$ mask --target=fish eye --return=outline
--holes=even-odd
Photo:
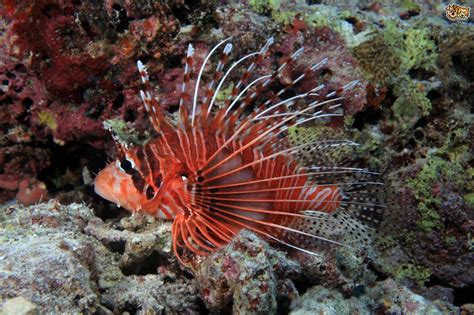
[[[132,165],[130,161],[126,159],[125,159],[120,162],[120,167],[126,172],[130,171],[132,167]]]

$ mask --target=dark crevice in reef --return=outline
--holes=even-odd
[[[277,300],[277,314],[280,315],[289,314],[290,312],[291,300],[289,299],[290,298],[286,296],[284,297],[278,297]]]
[[[212,14],[215,10],[215,2],[204,2],[197,0],[191,0],[184,3],[176,2],[171,5],[170,9],[173,16],[179,20],[182,25],[186,25],[193,24],[198,26],[202,26],[218,28],[220,26],[215,19],[214,13]]]
[[[157,270],[159,266],[164,265],[169,265],[168,259],[156,251],[155,251],[142,261],[142,262],[126,266],[122,268],[123,274],[127,276],[132,275],[140,275],[157,274]]]
[[[167,110],[168,112],[172,114],[173,113],[177,112],[179,109],[179,105],[172,105],[168,107]]]
[[[44,182],[47,186],[50,193],[54,194],[63,191],[70,191],[75,189],[77,185],[82,184],[82,171],[85,166],[92,174],[96,174],[106,165],[107,157],[104,152],[86,144],[70,142],[63,146],[52,144],[48,146],[52,153],[51,158],[51,165],[38,174],[38,179]],[[72,177],[78,181],[75,184],[73,180],[60,180],[62,176]]]
[[[232,313],[233,307],[233,301],[232,301],[221,310],[221,314],[232,314],[233,312]]]
[[[99,119],[100,117],[103,113],[105,109],[105,104],[101,102],[100,102],[96,104],[91,104],[91,105],[86,113],[85,112],[86,116],[92,119]]]
[[[362,130],[366,124],[372,125],[376,125],[382,118],[382,111],[379,109],[375,109],[377,108],[370,107],[365,110],[365,111],[357,113],[354,117],[353,127],[359,129],[357,130]]]
[[[206,307],[204,301],[203,302],[200,298],[196,300],[196,307],[198,314],[205,315],[211,314],[211,313]],[[224,314],[223,312],[222,314]]]
[[[412,68],[414,69],[410,69],[408,73],[409,75],[412,79],[421,80],[428,80],[433,76],[436,74],[432,71],[429,71],[424,69],[418,68]]]
[[[389,278],[389,275],[378,268],[371,262],[370,261],[367,265],[367,269],[373,272],[376,276],[376,282],[380,282],[384,281]]]
[[[131,109],[127,109],[124,116],[124,121],[132,123],[137,119],[137,112],[135,110]]]
[[[304,277],[300,277],[302,278],[294,279],[293,282],[300,296],[304,294],[307,290],[313,286],[314,286],[314,283],[313,283],[306,278]]]
[[[125,9],[118,4],[117,5],[116,3],[112,5],[112,9],[116,11],[118,14],[117,22],[115,26],[116,29],[118,33],[122,33],[126,31],[129,27],[129,21],[127,17],[127,13]]]
[[[183,56],[177,55],[167,55],[165,59],[166,61],[166,65],[170,68],[180,68],[183,66],[182,57]]]
[[[449,287],[449,285],[447,285],[437,277],[433,275],[431,275],[426,283],[425,282],[425,287],[429,288],[431,287],[438,286]]]
[[[104,221],[111,219],[112,220],[119,220],[124,217],[129,216],[130,212],[129,212],[123,208],[120,208],[99,196],[94,192],[93,187],[87,187],[87,192],[88,196],[92,196],[92,199],[88,201],[92,206],[95,215]]]
[[[125,246],[126,244],[124,240],[119,240],[115,241],[109,242],[104,242],[104,244],[110,251],[121,254],[121,255],[124,254],[125,250]]]
[[[470,285],[463,288],[455,288],[453,293],[454,297],[454,302],[452,303],[456,306],[460,306],[466,304],[470,304],[474,303],[474,294],[473,296],[474,289],[474,285]]]
[[[107,156],[104,151],[83,143],[74,142],[70,142],[63,146],[54,144],[53,139],[50,137],[45,148],[51,152],[50,159],[50,165],[37,174],[37,179],[45,183],[48,188],[48,196],[57,198],[61,203],[66,204],[74,202],[84,202],[93,205],[95,214],[103,220],[120,218],[126,215],[127,211],[114,205],[103,199],[95,193],[92,185],[85,185],[83,177],[83,171],[86,167],[93,179],[98,172],[105,167],[107,160]]]
[[[121,108],[125,101],[125,98],[123,93],[121,91],[115,98],[113,102],[112,107],[115,110],[117,110]],[[121,88],[120,90],[122,90]]]
[[[126,302],[124,308],[122,310],[123,313],[127,313],[131,315],[136,314],[137,314],[141,307],[140,306],[135,304],[135,303]]]
[[[473,55],[469,55],[453,54],[451,57],[452,62],[455,70],[467,79],[471,81],[474,79],[472,72],[472,59],[474,59]]]

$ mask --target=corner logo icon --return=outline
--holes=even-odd
[[[470,16],[470,12],[471,8],[469,7],[463,6],[456,4],[449,4],[444,8],[446,16],[450,21],[467,20],[468,20]]]

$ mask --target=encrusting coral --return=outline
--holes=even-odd
[[[241,313],[264,314],[275,313],[277,309],[277,299],[285,298],[291,301],[299,294],[290,279],[297,276],[301,271],[298,263],[285,257],[282,253],[273,249],[255,235],[247,231],[242,231],[227,247],[202,261],[196,272],[196,280],[200,289],[202,297],[208,308],[212,310],[223,310],[231,301],[233,313]]]
[[[102,243],[85,231],[93,231],[100,236],[102,228],[110,235],[110,229],[105,225],[98,227],[97,219],[91,209],[84,205],[74,204],[65,206],[51,200],[51,202],[28,207],[16,205],[4,205],[0,210],[0,257],[2,258],[0,266],[0,302],[6,310],[10,299],[21,296],[29,301],[40,313],[112,312],[121,312],[134,309],[143,313],[165,311],[171,314],[193,313],[197,311],[196,304],[197,293],[192,280],[161,270],[161,274],[156,268],[153,274],[145,276],[138,274],[124,274],[128,267],[119,263],[120,252],[111,241]],[[138,237],[129,235],[130,242]],[[144,258],[148,253],[143,253]]]

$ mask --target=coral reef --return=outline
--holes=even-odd
[[[396,5],[362,2],[249,0],[244,4],[211,1],[195,2],[118,1],[94,2],[68,1],[4,1],[0,5],[0,250],[1,313],[85,312],[108,313],[201,313],[206,311],[252,313],[361,313],[472,312],[474,207],[472,101],[473,93],[474,28],[471,22],[450,22],[443,18],[443,4],[430,1],[401,1]],[[359,79],[358,85],[346,95],[343,103],[346,116],[318,127],[321,132],[353,138],[361,144],[356,150],[362,165],[382,171],[387,182],[394,186],[386,220],[389,227],[383,236],[384,246],[363,252],[328,246],[318,247],[319,257],[274,249],[257,236],[244,231],[230,245],[199,263],[194,276],[179,266],[171,250],[170,223],[135,214],[131,216],[95,197],[90,186],[93,176],[116,154],[110,131],[125,143],[141,144],[154,136],[137,93],[140,85],[135,63],[138,58],[146,63],[166,115],[176,115],[185,52],[189,41],[195,45],[196,68],[216,42],[233,35],[235,57],[254,51],[271,35],[276,39],[270,59],[254,72],[264,75],[297,47],[306,47],[298,66],[281,74],[278,84],[284,85],[305,67],[328,56],[325,67],[289,93],[296,93],[318,82],[326,84],[325,92]],[[223,89],[217,99],[219,105],[233,86]],[[28,207],[9,202],[13,199],[28,206],[49,199],[53,201]],[[86,201],[90,207],[72,203]]]
[[[89,235],[84,231],[95,231],[99,236],[101,232],[92,210],[86,206],[77,204],[61,205],[55,201],[28,207],[13,205],[4,205],[0,210],[0,253],[1,257],[0,272],[0,301],[3,312],[13,311],[13,303],[19,308],[18,301],[22,302],[25,311],[35,309],[42,313],[58,312],[62,313],[101,312],[105,313],[129,311],[137,311],[142,314],[163,311],[172,314],[192,313],[197,311],[196,301],[197,295],[193,281],[162,268],[153,270],[148,275],[142,275],[120,263],[120,250],[111,250],[114,246],[110,241],[103,244],[96,238]],[[130,236],[130,240],[136,240],[137,236]],[[110,228],[102,226],[108,233]]]
[[[172,314],[197,314],[196,290],[192,283],[186,280],[180,279],[176,279],[172,273],[168,273],[163,275],[130,276],[125,279],[102,295],[102,300],[104,304],[110,307],[115,313],[126,310],[139,310],[136,314],[157,314],[161,313]]]
[[[277,298],[281,299],[285,298],[291,300],[295,298],[298,294],[290,279],[297,276],[300,272],[300,266],[297,262],[287,259],[284,254],[271,248],[264,241],[247,231],[242,231],[228,246],[202,261],[196,271],[196,280],[201,292],[202,297],[207,307],[211,310],[223,310],[232,301],[232,307],[233,313],[269,314],[277,312]]]
[[[25,205],[29,205],[44,201],[48,199],[46,185],[42,182],[34,178],[23,178],[22,180],[20,176],[0,174],[0,188],[4,190],[4,192],[0,198],[4,198],[4,202],[12,198],[10,196],[15,196],[14,198],[20,203]]]
[[[132,274],[142,274],[157,269],[161,261],[168,262],[174,262],[175,260],[171,248],[171,224],[168,222],[163,222],[148,216],[144,216],[136,214],[129,218],[125,218],[113,224],[105,224],[101,219],[91,220],[85,230],[89,234],[98,239],[109,248],[122,254],[120,260],[120,267],[125,273]]]
[[[0,310],[0,314],[19,314],[30,315],[37,314],[38,312],[36,305],[32,303],[26,299],[22,297],[16,297],[11,299],[10,299],[5,302]]]
[[[0,276],[2,300],[21,296],[28,299],[37,306],[39,310],[54,312],[80,312],[89,309],[97,309],[99,302],[92,278],[104,276],[95,269],[102,259],[113,261],[106,249],[93,239],[84,235],[81,238],[79,233],[85,222],[93,216],[89,208],[73,205],[64,208],[53,202],[27,208],[20,206],[3,206],[1,221],[1,240],[0,251],[2,258]]]
[[[378,276],[372,271],[368,267],[370,253],[346,248],[339,248],[321,245],[317,249],[319,256],[310,256],[303,253],[296,253],[296,257],[301,263],[305,281],[309,284],[321,285],[327,288],[336,288],[343,293],[347,295],[351,295],[367,286],[372,285]]]
[[[369,313],[363,311],[364,307],[363,303],[355,298],[345,300],[342,294],[337,291],[332,291],[322,286],[314,286],[307,291],[304,295],[294,301],[291,305],[291,314],[294,315],[317,314],[348,314],[355,313],[360,314]]]
[[[354,313],[361,314],[372,314],[376,313],[385,314],[444,314],[452,312],[458,312],[456,308],[446,305],[441,301],[432,302],[424,298],[397,284],[392,280],[386,280],[373,287],[367,289],[364,293],[357,297],[352,297],[346,300],[339,292],[328,290],[327,288],[320,286],[313,287],[302,296],[294,301],[291,306],[291,315],[316,314],[350,314]]]

